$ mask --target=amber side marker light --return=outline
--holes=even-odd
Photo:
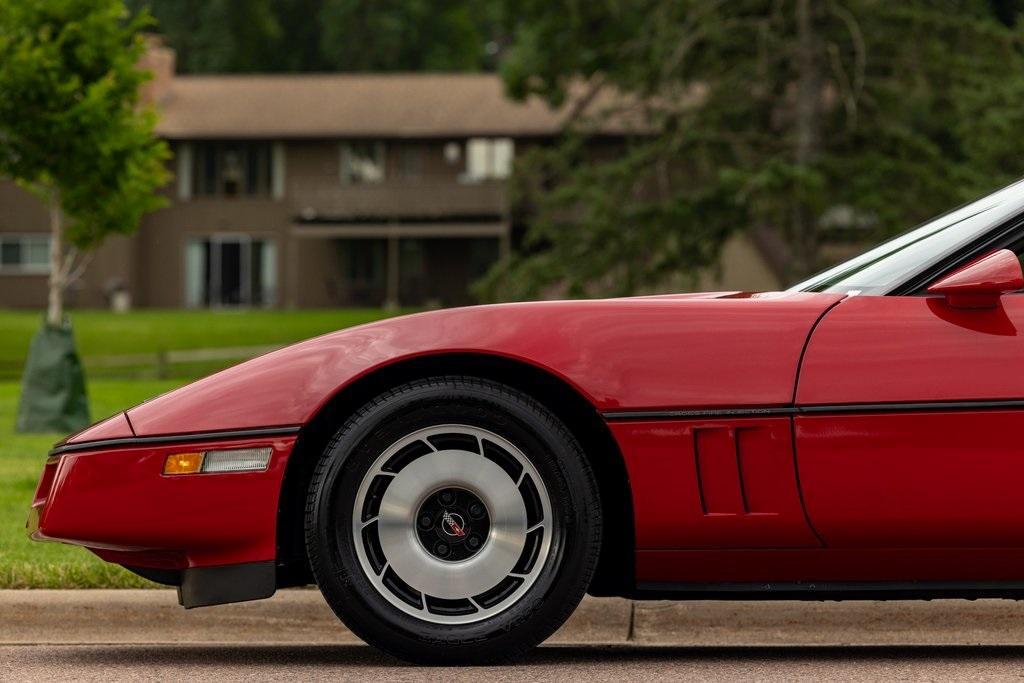
[[[201,471],[203,460],[203,453],[195,452],[181,453],[168,455],[164,463],[163,474],[168,475],[193,474]]]
[[[257,448],[247,448],[171,454],[164,461],[163,475],[179,475],[211,473],[266,471],[272,452],[271,447],[259,447]]]

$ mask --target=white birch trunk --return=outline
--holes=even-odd
[[[51,238],[50,247],[50,266],[47,317],[47,324],[53,327],[59,327],[63,326],[64,310],[64,266],[63,243],[63,213],[61,208],[59,194],[55,190],[51,196],[49,205]]]

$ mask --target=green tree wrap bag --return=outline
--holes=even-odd
[[[76,349],[71,325],[67,323],[59,328],[44,324],[32,339],[23,377],[21,398],[16,423],[16,432],[47,432],[72,433],[82,429],[91,423],[86,393],[84,371]]]

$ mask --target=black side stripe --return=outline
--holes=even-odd
[[[926,412],[1019,409],[1024,408],[1024,399],[1000,400],[867,403],[845,404],[817,404],[798,406],[717,408],[712,409],[611,411],[603,412],[602,416],[609,421],[632,420],[654,420],[704,418],[751,418],[786,415],[815,414],[862,414],[888,412]]]
[[[169,435],[134,437],[98,440],[71,444],[66,444],[56,447],[49,452],[50,456],[68,453],[107,448],[117,448],[147,445],[158,445],[202,441],[228,439],[240,439],[290,435],[297,434],[300,430],[300,426],[289,426],[285,427],[259,428],[252,429],[212,431]]]
[[[634,420],[715,417],[759,417],[795,414],[796,408],[789,406],[782,407],[746,407],[684,410],[659,410],[617,411],[603,412],[602,416],[607,420]]]

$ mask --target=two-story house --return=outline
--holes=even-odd
[[[166,191],[169,206],[145,217],[136,235],[109,239],[68,296],[71,306],[105,307],[115,292],[126,292],[134,305],[152,307],[314,307],[364,305],[450,305],[470,302],[469,285],[509,249],[512,229],[507,184],[516,153],[559,135],[566,114],[537,101],[513,102],[504,95],[500,78],[491,74],[383,74],[188,76],[174,74],[174,51],[156,46],[145,58],[155,77],[145,94],[159,109],[158,133],[171,145],[173,181]],[[41,307],[45,304],[48,242],[46,213],[35,199],[12,184],[0,180],[0,307]],[[779,283],[756,249],[744,241],[731,244],[714,286],[773,288]],[[626,131],[610,128],[593,143],[614,146]]]

